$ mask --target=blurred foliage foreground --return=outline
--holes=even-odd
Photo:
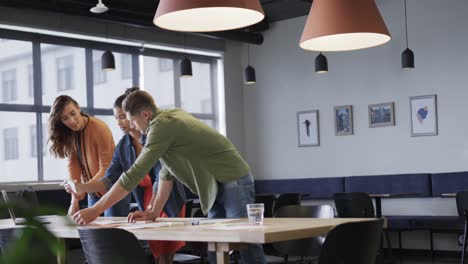
[[[1,218],[10,218],[8,211],[8,207],[13,208],[16,217],[26,218],[26,224],[7,229],[0,229],[0,245],[2,252],[0,260],[0,264],[24,264],[33,263],[44,264],[55,263],[60,264],[65,263],[65,245],[64,240],[58,238],[46,228],[46,226],[34,217],[42,215],[63,215],[66,220],[65,212],[50,207],[38,206],[31,206],[24,202],[13,201],[6,204],[4,202],[0,203],[0,212]]]

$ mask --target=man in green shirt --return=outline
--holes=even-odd
[[[118,182],[94,206],[80,211],[73,215],[74,220],[80,224],[85,224],[93,221],[106,209],[110,207],[135,188],[145,175],[159,160],[163,166],[160,172],[157,193],[151,208],[145,211],[139,211],[129,214],[128,221],[145,220],[153,220],[158,217],[172,190],[172,178],[178,180],[199,196],[202,211],[210,218],[232,218],[247,217],[246,204],[254,202],[254,182],[248,165],[230,141],[214,129],[181,109],[163,110],[158,109],[151,95],[144,91],[136,91],[129,94],[123,103],[123,108],[132,125],[147,135],[146,143],[141,153],[131,168],[122,174]],[[246,263],[265,263],[262,246],[257,244],[251,244],[245,249],[240,251],[242,260]]]

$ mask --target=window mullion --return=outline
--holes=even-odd
[[[173,64],[174,84],[174,100],[175,100],[174,104],[176,108],[182,108],[181,98],[181,94],[180,75],[180,71],[179,62],[177,59],[173,59]]]

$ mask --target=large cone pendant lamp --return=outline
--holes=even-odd
[[[176,31],[191,32],[206,32],[221,31],[241,28],[255,24],[264,19],[265,15],[259,0],[160,0],[153,22],[157,26],[164,29]]]
[[[391,37],[375,3],[374,0],[314,0],[300,41],[300,47],[306,50],[323,51],[343,51],[363,49],[380,45],[389,41]]]

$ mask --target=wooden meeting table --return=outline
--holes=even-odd
[[[249,243],[268,243],[305,238],[324,235],[337,225],[350,222],[376,220],[372,218],[340,218],[328,219],[306,218],[265,218],[263,225],[257,225],[249,224],[247,219],[239,219],[230,222],[198,225],[180,225],[127,230],[135,235],[140,240],[159,240],[182,241],[207,242],[210,251],[216,251],[217,264],[222,264],[229,263],[229,251],[233,249],[238,249],[244,247]],[[60,223],[55,223],[48,225],[48,229],[58,237],[63,238],[79,238],[78,228],[100,228],[119,227],[115,224],[75,226],[65,225],[63,221]],[[0,222],[0,229],[6,229],[15,227],[10,219],[2,219]],[[101,217],[97,220],[121,220],[126,219],[119,217]],[[185,222],[190,218],[183,218]]]

